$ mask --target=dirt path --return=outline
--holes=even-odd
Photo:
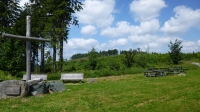
[[[192,62],[190,63],[196,65],[200,67],[200,63],[196,62]]]

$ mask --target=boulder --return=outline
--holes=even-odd
[[[35,83],[37,82],[33,83],[29,83],[29,85],[30,91],[29,91],[31,95],[35,95],[33,96],[45,94],[49,93],[48,88],[48,86],[47,86],[45,81],[40,81],[42,82],[39,82]]]
[[[7,80],[0,83],[0,98],[4,98],[17,97],[23,97],[28,95],[29,91],[29,87],[27,83],[23,81],[17,80]]]
[[[50,92],[60,92],[65,90],[67,88],[65,87],[63,82],[52,81],[48,81],[50,82],[47,82],[48,88]]]

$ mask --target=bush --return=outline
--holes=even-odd
[[[147,67],[146,54],[142,53],[138,54],[137,54],[135,59],[136,61],[136,66],[139,67],[146,68]]]
[[[61,76],[61,74],[60,73],[57,73],[53,74],[49,74],[47,78],[47,80],[60,80]]]

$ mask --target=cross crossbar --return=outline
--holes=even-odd
[[[4,33],[3,32],[2,37],[11,38],[19,39],[23,40],[36,41],[46,42],[50,42],[52,40],[48,39],[44,39],[40,38],[32,37],[21,36],[15,35]]]

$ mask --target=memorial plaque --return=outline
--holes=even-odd
[[[13,96],[19,96],[20,95],[21,87],[19,86],[7,86],[6,89],[6,95]]]

